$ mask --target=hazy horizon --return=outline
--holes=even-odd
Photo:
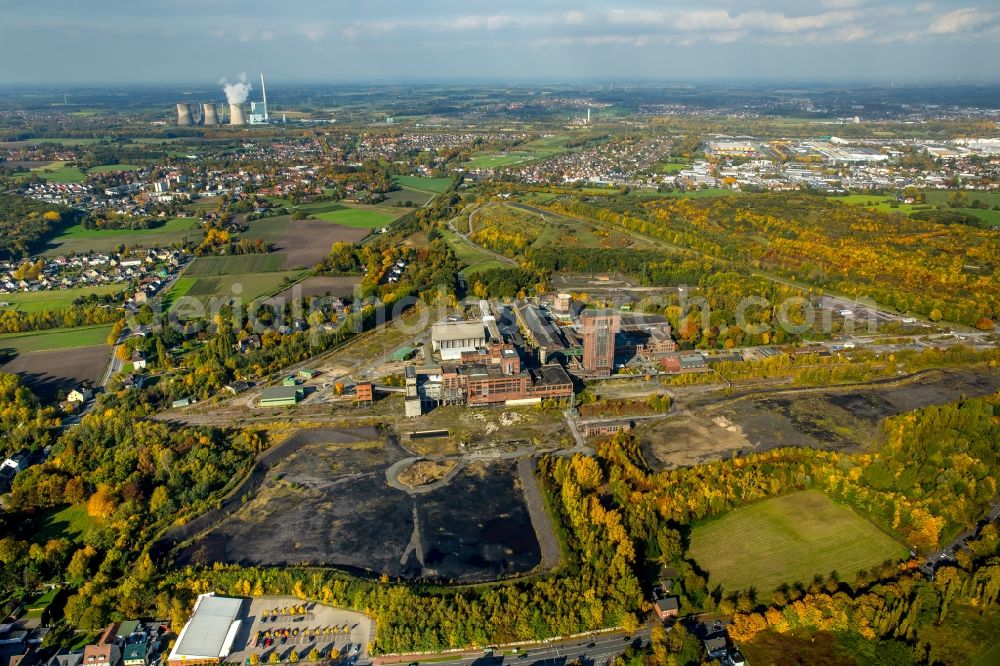
[[[91,6],[69,0],[43,0],[0,9],[0,56],[18,66],[0,69],[0,84],[214,84],[220,77],[264,71],[271,79],[302,83],[489,83],[622,82],[648,83],[689,82],[972,83],[997,81],[996,61],[1000,61],[1000,8],[974,2],[899,0],[823,0],[804,8],[791,0],[711,0],[707,2],[655,2],[639,0],[609,9],[592,0],[535,3],[513,0],[500,6],[479,2],[377,0],[360,7],[342,1],[298,0],[278,5],[260,2],[169,0],[149,5],[112,0]]]

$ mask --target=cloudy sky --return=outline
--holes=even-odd
[[[372,81],[490,81],[758,79],[946,80],[1000,78],[1000,1],[996,0],[602,0],[463,0],[267,0],[34,0],[0,3],[0,82],[213,81],[225,73],[265,71],[272,80]]]

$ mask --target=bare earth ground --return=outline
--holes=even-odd
[[[340,444],[324,441],[323,429],[298,432],[309,442],[281,459],[267,473],[254,496],[180,552],[177,564],[196,562],[231,562],[266,565],[301,563],[324,564],[366,574],[472,582],[529,571],[540,563],[539,546],[520,487],[515,461],[479,462],[468,464],[446,484],[427,493],[413,496],[387,485],[385,469],[409,455],[391,441]]]
[[[68,391],[82,382],[90,382],[95,385],[100,382],[109,361],[111,350],[106,344],[68,349],[39,351],[20,354],[0,368],[0,372],[17,373],[32,391],[44,399],[52,399],[60,390]]]
[[[646,459],[655,468],[693,465],[743,452],[787,446],[799,446],[831,450],[855,451],[874,444],[878,436],[878,422],[887,417],[934,404],[942,404],[966,397],[986,395],[1000,390],[1000,374],[983,369],[934,371],[897,385],[872,386],[848,390],[822,389],[779,390],[765,391],[734,399],[723,396],[701,396],[684,405],[680,415],[638,429]]]
[[[308,298],[313,296],[322,297],[328,295],[340,298],[352,297],[356,286],[360,284],[361,278],[352,276],[311,276],[294,286],[276,295],[275,298],[283,298],[287,300],[296,297]]]
[[[458,460],[453,459],[444,461],[417,460],[399,472],[396,479],[403,485],[413,488],[429,485],[447,476],[458,464]]]
[[[286,253],[283,269],[310,267],[323,260],[328,254],[333,243],[338,241],[356,243],[369,234],[368,229],[343,226],[320,220],[294,220],[289,222],[287,230],[275,243],[275,252]]]

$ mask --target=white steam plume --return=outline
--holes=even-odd
[[[231,83],[224,78],[220,79],[219,84],[223,86],[226,97],[229,104],[241,104],[246,101],[252,88],[250,84],[246,82],[246,73],[241,73],[239,82]]]

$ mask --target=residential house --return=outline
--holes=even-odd
[[[144,369],[147,367],[147,360],[145,354],[139,350],[135,350],[131,356],[131,362],[135,370]]]
[[[113,643],[99,643],[95,645],[89,645],[84,648],[82,659],[81,666],[121,666],[121,652],[119,647]]]
[[[83,655],[82,651],[76,652],[69,652],[65,650],[61,650],[47,660],[42,666],[80,666],[82,661]]]
[[[139,390],[143,387],[145,379],[144,375],[134,373],[130,373],[123,381],[123,388]]]
[[[80,385],[69,392],[67,399],[68,401],[82,404],[93,397],[93,393],[92,389],[84,385]]]
[[[662,621],[664,621],[671,617],[676,617],[679,613],[679,598],[675,596],[666,596],[653,601],[658,618]]]
[[[148,645],[145,641],[139,643],[131,643],[124,646],[123,653],[123,666],[148,666]]]

